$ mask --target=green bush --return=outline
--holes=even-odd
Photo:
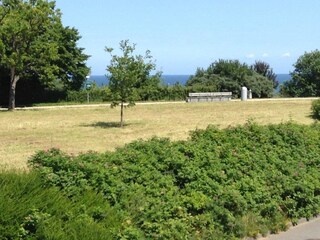
[[[178,83],[171,86],[160,86],[156,87],[148,86],[144,86],[136,90],[136,101],[163,101],[161,100],[170,101],[183,101],[187,99],[188,93],[193,92],[212,92],[216,91],[216,88],[211,86],[198,85],[186,87]],[[93,86],[90,90],[70,91],[67,92],[66,101],[71,102],[76,102],[83,103],[87,102],[88,93],[91,102],[105,102],[111,101],[111,93],[109,87],[99,87]]]
[[[43,181],[38,174],[33,172],[29,173],[18,173],[0,172],[0,239],[75,239],[113,239],[120,228],[121,218],[116,208],[111,208],[102,195],[92,191],[82,191],[82,195],[75,196],[71,198],[67,196],[55,187],[47,187],[43,186]]]
[[[316,99],[318,100],[314,100],[312,103],[312,107],[311,108],[312,112],[312,116],[316,119],[320,120],[320,99]]]
[[[89,95],[89,101],[92,102],[99,102],[110,101],[111,97],[111,93],[109,88],[107,87],[98,87],[94,85],[90,90],[69,91],[67,91],[67,94],[66,101],[73,102],[78,102],[83,103],[88,101],[88,93]]]
[[[53,186],[57,186],[70,196],[80,196],[89,189],[102,193],[111,205],[121,208],[124,216],[121,226],[117,234],[117,239],[240,239],[246,236],[254,237],[268,231],[275,232],[286,229],[288,221],[296,222],[301,217],[310,218],[320,212],[320,177],[319,173],[320,157],[320,125],[305,126],[291,123],[263,126],[249,123],[244,126],[240,126],[221,130],[211,126],[204,130],[193,131],[187,141],[172,142],[167,139],[154,138],[147,141],[136,141],[121,148],[116,151],[103,154],[93,153],[82,154],[78,156],[69,156],[56,149],[39,152],[30,160],[30,164],[41,173],[46,183]]]

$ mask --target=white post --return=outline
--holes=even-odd
[[[91,83],[90,86],[90,88],[88,88],[88,81],[90,77],[88,74],[86,77],[86,84],[87,96],[87,100],[88,104],[90,101],[90,95],[89,91],[91,87]]]
[[[248,92],[246,87],[242,87],[241,92],[241,101],[246,101],[248,96]]]
[[[252,99],[252,90],[250,88],[248,94],[248,99]]]

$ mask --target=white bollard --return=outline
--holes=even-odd
[[[242,87],[241,90],[241,101],[246,101],[248,96],[248,92],[246,87]]]
[[[248,94],[248,99],[252,99],[252,90],[250,88]]]

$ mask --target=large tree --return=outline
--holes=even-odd
[[[251,67],[254,71],[263,76],[268,78],[273,83],[273,87],[275,90],[279,86],[279,82],[276,80],[277,76],[273,71],[273,70],[268,63],[261,61],[256,61]]]
[[[149,50],[145,52],[144,56],[134,54],[136,44],[130,44],[129,40],[122,40],[120,44],[121,55],[117,55],[113,53],[115,49],[107,47],[105,49],[106,52],[110,53],[111,57],[110,63],[107,67],[109,82],[109,87],[112,93],[112,102],[111,107],[114,107],[120,105],[121,108],[120,125],[122,128],[124,125],[124,107],[129,106],[133,106],[137,98],[137,94],[136,90],[144,85],[155,82],[154,76],[151,75],[156,67]]]
[[[10,78],[9,89],[9,103],[8,108],[11,110],[15,108],[16,85],[20,79],[36,79],[49,86],[55,86],[59,82],[65,85],[72,85],[73,82],[79,82],[80,77],[84,79],[89,70],[83,63],[89,57],[82,53],[82,49],[78,49],[75,43],[79,39],[78,32],[74,29],[64,28],[61,22],[61,15],[59,10],[55,9],[55,2],[43,0],[0,0],[0,69],[7,69]],[[78,83],[74,84],[78,87]],[[78,66],[80,68],[75,70]]]
[[[304,53],[302,56],[300,56],[294,65],[294,70],[291,74],[291,80],[285,82],[281,88],[280,93],[284,96],[299,97],[303,97],[320,96],[320,50],[315,50],[313,51]]]
[[[265,77],[252,70],[247,64],[239,62],[238,60],[225,60],[221,59],[211,64],[207,69],[198,68],[196,72],[187,82],[187,86],[209,86],[215,88],[215,91],[231,91],[235,97],[240,97],[241,87],[245,86],[250,89],[251,89],[254,97],[271,97],[273,92],[273,85],[271,81]]]
[[[81,37],[77,29],[68,27],[63,27],[61,24],[58,29],[58,36],[59,36],[57,40],[59,44],[58,47],[58,59],[53,62],[58,67],[58,71],[56,75],[58,80],[62,82],[65,89],[78,90],[82,87],[87,75],[89,74],[90,70],[85,63],[90,56],[83,53],[84,49],[77,46],[78,41]]]

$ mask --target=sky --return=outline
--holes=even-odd
[[[136,54],[144,54],[148,49],[156,62],[157,69],[165,74],[194,74],[198,67],[206,68],[212,63],[220,59],[238,60],[248,64],[253,64],[257,59],[269,64],[276,74],[286,74],[294,70],[293,65],[302,54],[319,49],[320,39],[320,0],[89,0],[56,0],[56,7],[61,10],[63,25],[77,28],[82,38],[77,45],[84,48],[84,52],[92,57],[88,60],[88,65],[91,69],[91,75],[100,75],[107,74],[106,68],[110,61],[110,55],[104,51],[105,47],[111,47],[117,50],[115,53],[120,55],[119,44],[121,40],[128,40],[136,45]]]

